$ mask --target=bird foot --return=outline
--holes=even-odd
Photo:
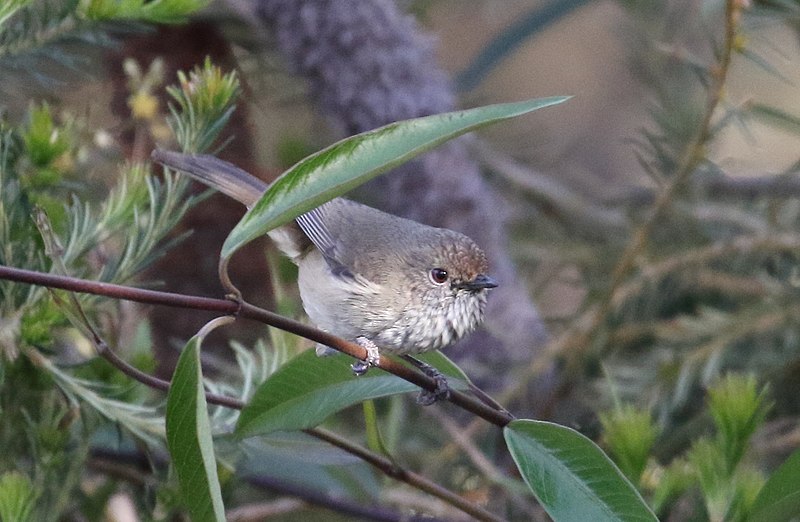
[[[424,373],[435,381],[436,387],[434,391],[421,390],[416,399],[417,403],[423,406],[428,406],[440,400],[445,400],[450,397],[451,391],[446,377],[436,368],[422,361],[411,356],[407,355],[403,357],[410,362]]]
[[[351,365],[352,370],[355,375],[358,376],[364,375],[370,367],[377,366],[380,364],[380,355],[377,346],[370,340],[362,336],[356,337],[356,342],[367,351],[367,355],[366,359],[357,361]]]

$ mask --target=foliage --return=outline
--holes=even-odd
[[[151,372],[155,366],[149,329],[142,317],[104,298],[0,281],[0,463],[0,520],[57,520],[75,512],[92,519],[122,487],[111,472],[102,471],[102,486],[87,494],[85,464],[101,452],[149,459],[145,482],[159,494],[142,494],[135,507],[152,518],[166,518],[185,508],[196,520],[220,520],[240,505],[264,496],[259,486],[321,502],[343,512],[381,503],[396,505],[400,517],[412,511],[435,511],[422,491],[480,518],[495,519],[482,506],[515,519],[543,517],[532,497],[553,519],[653,520],[655,516],[713,520],[788,520],[799,504],[797,452],[772,474],[753,444],[776,412],[797,412],[784,394],[766,393],[795,379],[798,363],[796,269],[800,207],[773,188],[789,186],[797,167],[744,184],[733,180],[714,154],[715,139],[727,128],[757,118],[796,133],[797,117],[775,106],[732,103],[724,98],[730,59],[758,62],[771,75],[777,71],[748,50],[744,36],[755,16],[792,21],[797,9],[793,2],[761,2],[752,13],[731,0],[723,12],[709,5],[698,24],[716,27],[709,46],[689,52],[663,22],[688,16],[665,3],[622,2],[642,34],[630,51],[644,82],[653,87],[652,123],[636,140],[640,163],[655,188],[637,190],[616,201],[582,200],[557,184],[543,195],[548,210],[523,239],[578,274],[586,299],[549,349],[566,369],[564,388],[573,387],[594,412],[616,405],[598,417],[607,456],[585,434],[562,425],[522,418],[486,435],[479,426],[456,424],[445,407],[431,416],[397,397],[416,389],[411,383],[376,369],[356,380],[345,357],[317,358],[303,342],[276,330],[252,347],[233,343],[234,363],[202,359],[216,371],[201,371],[200,333],[184,347],[166,401],[108,366],[107,350],[117,350],[137,368]],[[0,126],[0,264],[112,283],[133,283],[153,261],[185,236],[168,235],[196,199],[188,195],[185,181],[169,171],[153,177],[150,164],[107,158],[98,164],[87,161],[97,150],[95,123],[64,110],[53,100],[26,102],[21,118],[5,118]],[[425,118],[428,134],[420,134],[419,121],[404,122],[343,141],[291,167],[230,235],[228,251],[303,211],[472,126],[517,114],[507,105]],[[86,63],[61,45],[66,41],[109,41],[101,28],[137,22],[175,23],[206,3],[198,0],[77,0],[49,3],[16,0],[0,5],[0,66],[35,77],[52,87],[59,70],[37,67],[46,55],[67,69]],[[240,90],[237,75],[221,71],[207,60],[165,90],[172,99],[167,123],[183,152],[216,152],[228,142],[219,135],[230,119]],[[146,74],[128,61],[131,117],[153,134],[161,123],[155,93],[163,68],[156,62]],[[474,389],[454,363],[433,353],[431,363],[444,370],[456,391]],[[541,366],[520,369],[517,389],[505,390],[508,401],[522,397]],[[108,191],[90,187],[89,169],[118,173]],[[287,310],[282,275],[272,264],[276,301]],[[488,49],[503,57],[526,37],[515,32],[504,49]],[[127,320],[142,323],[135,336],[120,333]],[[522,102],[526,111],[561,100]],[[366,436],[374,453],[352,442]],[[367,464],[403,485],[380,479]],[[323,425],[348,434],[344,438],[318,428]],[[352,406],[370,400],[362,416]],[[542,22],[528,19],[528,34]],[[470,114],[481,121],[462,125]]]
[[[641,488],[652,494],[651,501],[659,515],[683,517],[687,514],[669,513],[677,509],[680,497],[696,500],[699,493],[707,518],[712,521],[747,520],[756,498],[764,483],[763,474],[747,456],[753,434],[763,423],[770,406],[766,398],[766,388],[758,390],[756,379],[752,376],[729,374],[723,377],[708,390],[708,408],[714,423],[714,436],[704,436],[695,440],[685,454],[676,456],[665,466],[656,462],[650,451],[653,446],[655,429],[648,412],[637,410],[630,406],[619,408],[604,417],[605,436],[612,450],[612,455],[624,469],[632,467],[631,462],[635,462],[640,475],[644,471]],[[647,435],[638,437],[645,442],[638,444],[629,444],[637,436],[621,432],[625,425]]]
[[[236,76],[232,74],[224,74],[218,69],[211,66],[210,60],[206,59],[205,67],[196,69],[187,75],[179,71],[179,87],[168,87],[167,91],[175,101],[178,106],[169,106],[172,116],[170,124],[177,140],[185,152],[200,152],[208,150],[229,119],[236,106],[230,103],[239,95],[239,85]]]
[[[188,342],[181,354],[174,373],[167,401],[165,422],[167,442],[175,469],[179,480],[184,502],[194,521],[212,521],[221,522],[225,520],[224,510],[216,465],[210,421],[203,383],[200,359],[200,345],[203,338],[212,328],[206,328]]]
[[[569,428],[541,421],[525,420],[515,420],[504,429],[504,434],[511,453],[523,477],[549,515],[555,520],[653,521],[657,519],[635,488],[591,440]]]
[[[618,464],[621,470],[634,484],[638,484],[641,478],[654,443],[658,434],[657,428],[653,423],[649,412],[639,410],[629,404],[618,407],[609,412],[600,415],[605,441],[613,458]]]
[[[227,259],[245,243],[279,226],[335,197],[342,195],[380,174],[446,141],[472,130],[566,101],[566,96],[481,107],[470,110],[424,117],[391,124],[345,139],[303,159],[288,170],[273,183],[229,235],[222,249],[222,258]]]
[[[0,501],[8,520],[55,520],[74,507],[75,495],[89,451],[91,438],[115,427],[123,429],[124,441],[139,440],[156,448],[163,444],[164,422],[159,409],[142,387],[131,388],[130,382],[97,360],[89,323],[119,326],[123,311],[96,296],[70,296],[64,292],[3,282],[0,288],[0,311],[2,334],[0,410],[4,419],[0,440],[5,450],[0,466],[3,479]],[[181,237],[164,240],[195,200],[186,194],[186,182],[168,173],[157,179],[146,165],[123,162],[109,167],[119,172],[108,194],[98,203],[83,202],[71,195],[77,173],[89,167],[84,160],[94,145],[77,130],[89,123],[68,114],[59,118],[50,104],[31,104],[27,118],[18,124],[4,123],[0,140],[0,264],[115,283],[129,282]],[[149,336],[145,335],[125,352],[140,368],[154,368]]]
[[[0,68],[6,72],[0,80],[0,92],[16,96],[20,91],[29,92],[29,80],[33,80],[46,91],[65,86],[64,77],[77,73],[86,75],[92,62],[92,54],[98,48],[107,48],[115,44],[109,30],[113,26],[119,32],[145,22],[160,23],[175,23],[185,20],[187,16],[205,6],[209,0],[160,0],[151,2],[144,0],[10,0],[0,5]]]

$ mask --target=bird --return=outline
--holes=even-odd
[[[471,332],[482,322],[489,289],[496,287],[498,283],[487,274],[488,264],[485,254],[472,239],[456,231],[426,225],[390,214],[348,199],[336,197],[290,222],[267,233],[278,248],[298,266],[298,284],[303,307],[312,323],[322,330],[356,342],[367,350],[367,358],[354,364],[353,369],[358,376],[379,363],[381,353],[403,356],[436,380],[440,388],[430,396],[419,396],[418,402],[432,402],[448,394],[446,379],[432,367],[412,356],[447,347]],[[154,161],[189,176],[251,208],[268,188],[266,183],[236,166],[212,155],[192,154],[157,149],[151,154]],[[317,355],[329,354],[332,348],[317,346]]]

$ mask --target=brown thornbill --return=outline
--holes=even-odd
[[[268,232],[279,248],[298,265],[298,282],[304,309],[317,327],[340,337],[355,340],[367,349],[368,359],[353,368],[359,374],[379,362],[379,352],[408,356],[448,346],[475,329],[483,318],[488,290],[498,285],[486,273],[488,267],[484,253],[469,237],[454,231],[427,226],[342,198],[335,198],[284,226]],[[209,155],[189,155],[156,149],[152,155],[154,161],[186,174],[250,207],[257,201],[267,188],[265,183],[234,165]],[[444,388],[433,396],[423,395],[419,401],[429,403],[447,392],[445,380],[430,367],[414,362],[435,378]],[[325,353],[326,347],[317,347],[317,353]]]

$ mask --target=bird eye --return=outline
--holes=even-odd
[[[431,281],[436,284],[442,284],[446,282],[448,278],[448,273],[445,269],[441,268],[433,268],[429,273]]]

